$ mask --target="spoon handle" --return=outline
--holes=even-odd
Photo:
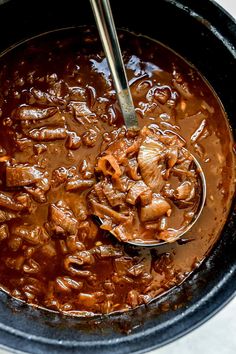
[[[126,74],[118,39],[116,30],[110,5],[109,0],[89,0],[93,11],[97,26],[103,46],[104,51],[107,59],[112,76],[116,92],[126,127],[129,128],[134,127],[138,127],[138,123],[132,98]]]

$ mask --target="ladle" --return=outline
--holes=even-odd
[[[120,107],[126,127],[130,129],[138,129],[138,122],[127,78],[117,34],[111,9],[109,0],[90,0],[91,5],[103,47],[109,66]],[[171,242],[178,241],[185,233],[191,229],[198,219],[204,206],[206,198],[206,180],[202,169],[198,161],[193,155],[189,153],[192,157],[197,169],[201,187],[201,197],[196,211],[194,216],[189,224],[181,229],[180,229],[175,238],[172,239]],[[155,240],[151,241],[141,241],[129,240],[128,243],[136,246],[149,247],[154,247],[169,243],[169,241],[159,241]],[[99,221],[102,225],[102,221],[99,217]]]

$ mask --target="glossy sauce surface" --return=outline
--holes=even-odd
[[[106,313],[133,308],[148,301],[183,281],[200,263],[214,244],[225,221],[233,192],[233,162],[232,139],[222,107],[212,90],[194,69],[169,49],[147,38],[125,32],[119,33],[131,90],[139,121],[140,127],[149,126],[179,135],[185,142],[186,146],[198,159],[205,173],[207,184],[207,200],[201,218],[182,242],[170,244],[157,249],[146,250],[121,244],[100,228],[93,219],[88,197],[97,177],[95,169],[97,158],[110,143],[124,137],[125,131],[106,62],[97,36],[89,30],[78,29],[57,32],[36,38],[21,45],[3,56],[0,61],[0,94],[1,120],[0,139],[1,145],[0,168],[1,189],[0,194],[0,260],[0,285],[14,296],[29,303],[73,314],[88,315],[94,313]]]

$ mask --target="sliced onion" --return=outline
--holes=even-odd
[[[163,144],[151,137],[146,137],[141,146],[140,147],[138,157],[138,162],[143,181],[154,191],[157,192],[161,189],[163,178],[162,180],[161,170],[162,166],[158,164],[162,156]]]

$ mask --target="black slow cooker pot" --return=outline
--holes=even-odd
[[[218,243],[201,267],[180,286],[161,298],[154,301],[147,307],[142,307],[130,313],[95,318],[91,320],[67,317],[55,313],[33,308],[10,298],[4,293],[0,292],[0,345],[19,351],[34,353],[100,353],[142,353],[163,345],[194,329],[213,315],[234,296],[236,289],[236,217],[234,209],[235,201]],[[236,127],[235,81],[236,75],[236,23],[225,11],[211,0],[147,0],[143,1],[111,0],[117,26],[127,28],[133,31],[147,35],[168,45],[196,66],[212,85],[222,101],[228,115],[232,128]],[[88,0],[75,1],[43,0],[38,1],[26,0],[0,0],[0,52],[15,43],[43,32],[58,28],[94,23]],[[168,302],[172,307],[166,312]]]

